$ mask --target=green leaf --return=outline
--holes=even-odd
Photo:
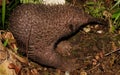
[[[38,3],[42,3],[42,0],[20,0],[20,3],[34,3],[34,4]]]
[[[116,11],[112,16],[113,19],[115,19],[114,22],[116,22],[120,17],[120,10],[118,11]]]
[[[118,20],[119,16],[120,18],[120,13],[118,14],[117,15],[114,21]]]
[[[116,13],[115,12],[112,16],[112,18],[117,18],[115,17],[119,16],[120,12]]]
[[[96,3],[94,2],[88,2],[85,4],[90,5],[94,5]]]
[[[120,0],[116,0],[117,2],[111,9],[111,10],[116,7],[116,6],[120,4]]]
[[[3,44],[5,47],[8,45],[8,40],[7,38]]]
[[[6,0],[2,0],[2,20],[3,30],[4,28],[5,19],[6,7]]]

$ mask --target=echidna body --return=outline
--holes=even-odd
[[[70,71],[76,69],[76,68],[75,64],[68,59],[65,58],[56,52],[54,46],[55,48],[56,43],[59,39],[63,38],[73,33],[79,29],[82,26],[86,24],[94,22],[97,23],[101,23],[101,25],[104,21],[94,18],[86,13],[81,9],[80,8],[68,5],[54,5],[52,6],[40,4],[24,4],[20,5],[16,8],[13,11],[10,17],[9,22],[10,22],[9,29],[13,34],[18,42],[19,50],[24,50],[24,51],[28,50],[28,57],[32,60],[40,64],[42,64],[48,66],[52,66],[52,67]]]

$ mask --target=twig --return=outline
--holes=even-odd
[[[104,56],[108,56],[112,54],[113,53],[120,51],[120,48],[118,49],[105,54]]]
[[[88,72],[89,72],[95,69],[99,66],[100,66],[100,64],[99,62],[96,66],[87,71]]]

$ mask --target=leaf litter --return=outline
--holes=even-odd
[[[81,29],[77,34],[70,38],[64,41],[68,41],[69,42],[71,46],[70,47],[71,50],[65,50],[66,49],[66,47],[62,48],[64,49],[65,51],[61,50],[60,52],[58,51],[60,47],[65,45],[60,44],[57,51],[62,55],[68,57],[72,58],[77,59],[77,63],[79,63],[80,64],[79,69],[76,70],[72,72],[64,72],[58,69],[56,69],[49,67],[41,65],[39,65],[36,63],[31,61],[25,57],[20,55],[17,52],[18,49],[16,43],[17,42],[11,32],[1,30],[0,33],[0,71],[0,75],[102,75],[100,74],[107,75],[119,75],[120,73],[120,42],[119,44],[120,38],[120,34],[113,34],[109,33],[109,31],[108,27],[104,26],[94,25],[96,26],[87,26],[87,28]],[[84,29],[89,29],[89,31],[88,31]],[[103,31],[99,33],[98,32],[98,31]]]

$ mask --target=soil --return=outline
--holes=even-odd
[[[107,26],[103,26],[96,25],[92,26],[88,26],[82,29],[75,35],[66,41],[69,41],[71,44],[72,48],[69,54],[65,56],[76,60],[78,61],[76,62],[80,64],[79,69],[74,71],[69,74],[72,75],[120,75],[120,53],[119,49],[120,43],[120,34],[115,34],[110,33],[108,28]],[[39,71],[40,75],[65,75],[65,72],[60,71],[60,70],[44,66],[35,66],[35,68]],[[65,55],[64,53],[61,55]],[[90,31],[87,31],[88,30]]]

